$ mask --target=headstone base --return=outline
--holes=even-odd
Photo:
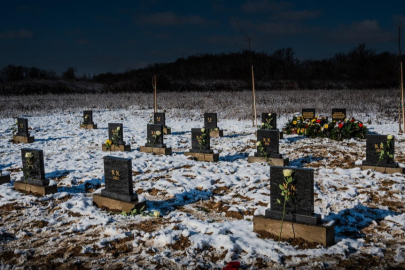
[[[34,136],[23,136],[13,135],[13,139],[15,142],[26,143],[33,143],[34,141]]]
[[[149,147],[145,146],[141,146],[140,149],[141,152],[148,153],[152,153],[158,155],[172,155],[172,149],[170,146],[169,148]]]
[[[42,195],[46,195],[56,193],[58,192],[57,187],[57,185],[55,185],[49,186],[51,185],[43,186],[38,186],[30,184],[20,181],[15,181],[14,184],[14,189],[18,190],[25,193],[32,193]]]
[[[110,149],[108,150],[106,149],[106,145],[104,144],[102,144],[102,151],[107,151],[116,152],[114,151],[130,152],[131,150],[131,146],[129,145],[124,145],[124,144],[116,146],[117,145],[111,145]]]
[[[221,137],[225,136],[223,134],[223,130],[210,130],[210,135],[211,139],[213,137]]]
[[[97,124],[80,124],[80,129],[97,129]]]
[[[219,160],[219,153],[201,153],[185,152],[184,154],[187,156],[191,156],[195,159],[199,161],[216,162],[220,161]]]
[[[335,244],[335,238],[334,225],[310,225],[295,223],[284,221],[283,226],[282,234],[282,238],[293,238],[294,236],[297,238],[301,238],[309,242],[322,244],[323,246],[327,247],[331,246]],[[264,217],[265,216],[253,216],[253,231],[257,233],[263,231],[270,233],[277,236],[280,234],[281,224],[281,220],[276,220]]]
[[[0,185],[2,184],[9,183],[11,182],[10,177],[10,175],[4,175],[0,176]]]
[[[94,194],[93,197],[93,203],[99,207],[99,208],[103,207],[107,208],[112,211],[115,210],[129,212],[133,209],[137,209],[137,212],[141,210],[141,209],[146,210],[146,201],[140,202],[126,202],[111,198],[105,197],[99,194]]]
[[[248,156],[248,163],[262,162],[266,162],[273,165],[274,166],[289,166],[289,158],[269,158],[267,162],[265,157]]]
[[[163,130],[163,134],[168,135],[172,134],[171,133],[171,128],[169,127],[164,127]]]
[[[369,169],[374,170],[381,173],[385,173],[389,174],[398,173],[404,174],[405,172],[405,168],[397,167],[398,168],[388,167],[384,167],[376,166],[378,167],[372,166],[361,165],[359,166],[362,170],[366,170]]]

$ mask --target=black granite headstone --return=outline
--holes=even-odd
[[[213,150],[210,149],[210,133],[208,129],[204,129],[204,136],[201,134],[203,134],[202,129],[196,128],[192,128],[191,133],[192,145],[192,149],[190,149],[190,152],[197,153],[213,153]]]
[[[163,125],[161,124],[148,124],[147,127],[147,143],[144,145],[147,147],[151,147],[164,148],[166,147],[164,143],[163,142],[164,135],[163,132]]]
[[[23,148],[21,150],[23,178],[22,182],[29,184],[40,186],[44,186],[49,185],[49,180],[45,178],[43,151],[37,149]]]
[[[18,124],[17,131],[17,136],[22,136],[27,137],[29,136],[28,125],[28,120],[23,118],[17,118],[17,126]]]
[[[93,112],[90,110],[86,111],[83,111],[83,124],[94,124],[93,119]]]
[[[313,169],[309,169],[307,168],[301,169],[293,167],[288,167],[270,166],[270,187],[271,193],[270,200],[271,208],[265,210],[265,216],[273,219],[282,220],[284,197],[279,186],[285,184],[283,170],[290,169],[293,171],[293,175],[294,182],[292,183],[296,189],[295,195],[286,203],[286,213],[283,220],[306,224],[317,225],[320,221],[320,216],[315,214],[314,213],[314,173]],[[281,201],[280,205],[277,200]]]
[[[218,128],[217,125],[217,113],[204,113],[204,127],[207,129],[213,129]]]
[[[132,202],[137,200],[137,194],[133,193],[132,170],[132,159],[128,158],[122,158],[110,156],[104,156],[104,166],[105,188],[101,190],[101,195],[105,197],[127,202]]]
[[[275,113],[271,113],[269,116],[269,113],[262,113],[262,123],[263,123],[267,124],[268,123],[266,122],[270,120],[270,125],[273,127],[270,129],[277,129],[277,114]]]
[[[308,119],[313,120],[311,119],[315,118],[315,108],[303,108],[302,111],[302,116],[304,120]]]
[[[395,149],[394,150],[395,144],[395,140],[394,136],[390,143],[389,154],[385,154],[383,158],[379,161],[380,156],[382,148],[381,143],[386,146],[387,142],[387,135],[367,135],[366,140],[366,160],[362,161],[362,165],[366,166],[370,166],[389,167],[398,167],[398,166],[394,159],[389,157],[388,155],[394,155]]]
[[[268,158],[281,158],[282,156],[279,152],[279,131],[278,129],[272,130],[266,130],[261,129],[257,130],[257,142],[261,142],[261,145],[266,153]],[[265,157],[264,153],[260,152],[259,148],[261,147],[257,146],[257,150],[258,151],[253,154],[257,157]]]
[[[346,109],[342,108],[332,108],[332,121],[343,121],[346,117]]]
[[[154,124],[159,124],[163,125],[164,128],[166,126],[165,119],[165,113],[154,113]]]
[[[121,123],[109,123],[108,126],[108,132],[109,140],[113,141],[113,137],[116,133],[118,136],[117,144],[121,145],[126,143],[123,140],[123,124]],[[118,129],[119,127],[119,131]]]

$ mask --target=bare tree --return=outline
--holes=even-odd
[[[401,99],[400,103],[399,114],[399,133],[402,135],[403,131],[401,127],[401,117],[402,119],[402,123],[405,129],[405,116],[404,99],[403,78],[403,70],[402,63],[401,42],[401,31],[405,21],[405,17],[401,15],[398,16],[396,16],[395,21],[396,26],[398,30],[398,38],[397,43],[398,41],[398,45],[399,55],[398,53],[399,59],[399,82],[400,82],[399,86]],[[401,111],[402,108],[402,113]]]

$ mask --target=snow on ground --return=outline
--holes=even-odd
[[[280,142],[280,152],[290,159],[291,166],[315,168],[315,212],[321,214],[323,221],[335,223],[336,244],[328,248],[302,243],[283,242],[259,237],[253,230],[252,218],[254,214],[262,214],[269,205],[269,165],[262,163],[247,164],[247,157],[255,152],[256,137],[250,121],[227,120],[219,119],[219,127],[224,130],[225,137],[211,139],[211,147],[221,155],[218,163],[201,162],[188,159],[184,154],[190,147],[191,128],[203,127],[203,118],[199,114],[187,119],[171,118],[171,110],[166,112],[166,124],[172,128],[172,135],[165,136],[165,143],[173,148],[173,156],[158,156],[139,152],[139,147],[146,143],[146,128],[150,112],[134,108],[130,110],[93,110],[93,118],[99,129],[93,130],[79,129],[82,114],[69,112],[31,117],[26,114],[35,142],[29,145],[11,143],[13,119],[0,119],[0,169],[10,173],[13,181],[22,177],[20,148],[42,149],[44,153],[46,176],[58,184],[58,193],[42,197],[23,194],[14,190],[12,184],[0,185],[0,269],[9,269],[32,266],[91,269],[98,268],[199,269],[224,267],[230,260],[239,260],[245,269],[297,267],[302,268],[346,268],[350,266],[371,268],[404,267],[405,247],[404,176],[399,174],[382,174],[371,170],[363,171],[353,165],[365,158],[365,141],[351,139],[340,142],[324,139],[313,139],[295,135],[286,135]],[[108,155],[132,158],[134,191],[147,200],[148,212],[160,211],[161,218],[145,215],[128,216],[99,209],[92,204],[92,192],[100,192],[104,185],[102,157]],[[101,152],[101,145],[107,138],[108,122],[124,124],[124,140],[131,145],[132,152]],[[386,121],[382,125],[370,125],[370,131],[381,134],[396,134],[397,124]],[[405,136],[396,136],[396,158],[402,162],[405,158]],[[279,129],[287,122],[285,116],[278,119]]]

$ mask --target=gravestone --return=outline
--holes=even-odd
[[[374,166],[395,168],[399,166],[398,165],[393,158],[389,158],[388,155],[384,155],[383,159],[379,161],[380,154],[382,149],[381,144],[382,142],[385,146],[387,142],[387,135],[372,135],[368,134],[366,138],[366,159],[362,163],[363,166]],[[394,136],[390,143],[389,154],[394,155],[395,145],[395,140]]]
[[[49,185],[49,180],[45,178],[43,151],[38,149],[23,148],[21,151],[23,178],[23,183],[30,184],[38,186],[45,186]]]
[[[346,109],[342,108],[332,108],[332,121],[341,121],[345,120],[346,116]]]
[[[218,128],[217,123],[217,113],[204,113],[204,128],[209,129],[214,129]]]
[[[279,130],[264,130],[261,129],[257,130],[257,142],[261,142],[261,144],[264,149],[263,153],[259,151],[259,147],[257,144],[257,151],[254,155],[257,157],[265,157],[265,153],[266,153],[268,158],[281,158],[282,156],[279,152]]]
[[[28,120],[24,118],[17,118],[17,126],[18,124],[17,131],[17,136],[22,136],[27,137],[29,136],[28,125]]]
[[[195,153],[205,153],[210,154],[214,152],[210,148],[210,133],[208,129],[204,129],[203,128],[204,132],[202,132],[202,129],[196,128],[192,128],[191,133],[192,145],[192,149],[191,147],[190,152]]]
[[[161,124],[148,124],[147,127],[147,143],[144,145],[147,147],[152,147],[165,148],[166,146],[163,142],[163,137],[164,139],[163,132],[163,125]]]
[[[125,143],[123,140],[123,124],[121,123],[109,123],[108,126],[108,132],[109,140],[113,141],[113,137],[117,134],[118,135],[117,144],[120,145],[124,145]],[[116,129],[119,128],[119,130]]]
[[[93,124],[94,126],[93,117],[93,112],[90,110],[86,111],[83,111],[83,124],[87,125],[88,124]]]
[[[267,121],[270,121],[270,125],[273,127],[270,129],[277,129],[277,114],[272,112],[270,116],[269,113],[262,113],[262,123],[268,124],[267,123]]]
[[[154,124],[158,124],[163,125],[164,128],[166,126],[165,119],[165,113],[154,113]]]
[[[109,156],[104,156],[104,167],[105,185],[105,189],[101,190],[101,195],[105,197],[121,201],[128,202],[133,202],[138,200],[137,194],[133,193],[132,170],[132,159],[128,158],[124,158]]]
[[[308,120],[306,119],[313,120],[311,119],[315,118],[315,108],[306,108],[302,109],[302,116],[304,120]]]
[[[10,175],[9,173],[5,174],[1,169],[0,172],[0,186],[1,184],[10,183]]]
[[[295,196],[290,199],[286,204],[286,213],[284,217],[284,221],[291,221],[304,224],[315,225],[320,224],[320,216],[314,214],[314,173],[313,169],[303,168],[305,169],[300,169],[292,167],[286,167],[270,166],[270,191],[271,189],[270,202],[271,208],[265,210],[265,216],[272,219],[281,220],[283,212],[284,196],[281,195],[282,192],[279,186],[285,184],[283,172],[284,169],[291,169],[293,172],[293,177],[294,181],[293,184],[296,188]],[[281,204],[277,202],[278,199],[281,203]]]

